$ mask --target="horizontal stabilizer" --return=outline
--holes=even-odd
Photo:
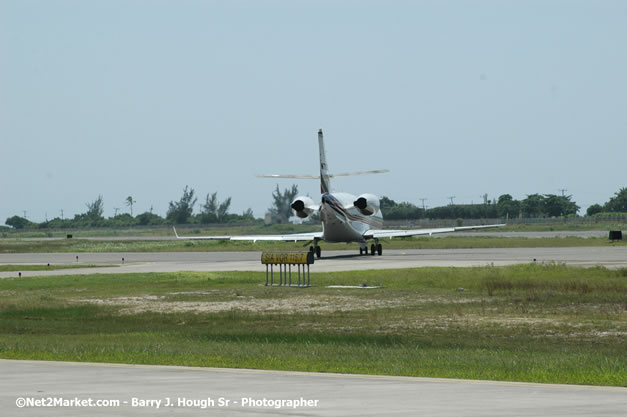
[[[285,174],[259,174],[255,177],[262,178],[279,178],[300,179],[318,179],[321,177],[318,175],[307,175]]]
[[[390,172],[390,171],[386,169],[381,169],[383,170],[377,170],[363,171],[347,173],[330,174],[330,177],[355,176],[363,175],[376,174],[386,173]]]
[[[300,179],[320,179],[320,175],[310,175],[288,174],[260,174],[256,177],[263,178],[277,178]],[[386,169],[376,170],[353,172],[347,173],[329,174],[328,176],[331,178],[338,177],[353,176],[373,174],[377,174],[386,173],[390,171]]]

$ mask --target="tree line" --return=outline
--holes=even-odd
[[[381,198],[381,209],[386,219],[395,220],[436,219],[506,218],[537,218],[577,216],[580,207],[572,200],[572,196],[549,194],[536,194],[527,195],[524,200],[516,200],[509,194],[504,194],[493,200],[485,199],[484,204],[455,204],[425,209],[408,202],[398,203],[386,197]],[[589,207],[586,212],[587,216],[599,216],[606,215],[627,214],[627,188],[623,187],[603,205],[595,204]]]
[[[179,200],[170,201],[165,217],[161,217],[150,210],[133,217],[133,206],[136,202],[131,195],[124,202],[130,209],[130,213],[121,213],[108,218],[104,217],[104,200],[101,194],[94,201],[86,203],[86,211],[67,219],[57,217],[40,223],[32,222],[25,218],[16,215],[8,218],[5,224],[15,229],[58,229],[96,227],[123,227],[174,224],[204,224],[247,223],[261,221],[254,218],[252,209],[247,209],[241,214],[230,213],[231,197],[219,202],[217,192],[207,194],[198,212],[194,213],[194,208],[199,201],[194,189],[186,186]],[[531,218],[577,216],[580,207],[572,200],[572,196],[562,196],[551,194],[532,194],[521,200],[516,200],[509,194],[504,194],[493,200],[485,199],[484,204],[455,204],[425,209],[408,202],[397,202],[385,196],[381,198],[380,205],[384,218],[392,220],[444,219],[499,218]],[[268,211],[272,215],[275,222],[286,223],[291,215],[290,204],[298,193],[298,187],[294,185],[281,191],[277,185],[272,195],[273,201]],[[594,204],[587,209],[586,215],[591,216],[614,215],[618,213],[627,214],[627,188],[623,187],[604,204]]]
[[[24,217],[14,216],[7,219],[5,224],[16,229],[57,229],[99,227],[124,227],[175,224],[195,224],[256,222],[251,208],[240,214],[229,213],[231,201],[231,196],[221,202],[217,199],[217,192],[207,194],[204,204],[200,205],[199,213],[194,213],[194,207],[198,201],[194,189],[186,186],[181,197],[178,201],[171,201],[165,217],[153,213],[152,209],[143,213],[133,216],[133,206],[136,202],[132,196],[126,197],[125,202],[130,209],[130,213],[121,213],[108,218],[104,218],[104,200],[101,194],[93,201],[86,203],[87,210],[83,213],[77,214],[72,218],[56,218],[39,223],[32,222]]]

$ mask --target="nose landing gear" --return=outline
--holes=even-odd
[[[314,245],[315,246],[310,246],[310,251],[311,253],[315,253],[316,256],[319,260],[321,257],[321,247],[317,245],[317,241]]]

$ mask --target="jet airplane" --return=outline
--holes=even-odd
[[[290,206],[294,214],[300,218],[305,219],[318,211],[322,222],[322,232],[273,235],[253,235],[199,236],[189,237],[179,236],[174,227],[175,236],[180,239],[244,240],[249,241],[306,241],[312,244],[310,251],[314,252],[319,259],[321,256],[320,240],[331,243],[358,243],[360,247],[360,254],[382,255],[383,249],[380,239],[399,237],[405,237],[419,235],[429,235],[448,232],[504,226],[504,224],[442,228],[401,230],[383,229],[383,218],[380,208],[380,201],[377,196],[367,193],[356,196],[346,193],[334,191],[331,187],[330,179],[336,177],[385,173],[389,170],[380,170],[335,174],[329,174],[328,169],[322,130],[318,130],[318,137],[320,164],[320,175],[288,175],[274,174],[257,176],[267,178],[319,179],[321,188],[321,203],[315,203],[309,196],[297,196]],[[368,244],[372,240],[369,252]]]

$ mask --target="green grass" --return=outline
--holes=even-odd
[[[621,222],[608,222],[603,219],[597,222],[581,221],[583,222],[563,221],[557,221],[553,223],[542,223],[512,224],[508,224],[504,227],[496,229],[487,229],[484,231],[523,232],[540,232],[563,231],[595,231],[600,230],[604,231],[615,230],[623,230],[627,227],[627,223]]]
[[[9,253],[104,252],[150,252],[237,251],[294,250],[303,250],[303,242],[260,242],[197,240],[126,240],[98,241],[79,239],[67,239],[47,241],[15,240],[0,240],[0,253]],[[610,243],[606,238],[581,238],[577,237],[537,238],[500,237],[482,236],[477,237],[463,236],[450,236],[440,238],[426,237],[396,238],[389,240],[382,240],[385,249],[447,249],[470,248],[510,248],[533,247],[580,247],[620,245],[627,245],[627,241]],[[323,243],[323,250],[346,250],[357,251],[359,246],[355,244],[329,244]]]
[[[110,228],[96,228],[53,230],[40,229],[12,230],[0,233],[0,238],[18,239],[25,238],[65,238],[70,233],[74,238],[81,237],[141,237],[174,236],[172,225],[164,225],[160,226],[145,226]],[[320,225],[304,225],[286,224],[264,225],[262,221],[254,224],[239,225],[235,224],[213,225],[188,225],[176,226],[180,234],[190,235],[262,234],[300,233],[318,231],[322,230]]]
[[[627,270],[610,271],[602,268],[577,269],[556,265],[530,265],[503,267],[449,268],[426,268],[385,271],[361,271],[312,274],[313,287],[307,289],[264,287],[265,273],[241,272],[141,274],[42,277],[0,280],[0,358],[90,361],[380,374],[579,384],[627,386]],[[330,284],[360,285],[384,284],[382,289],[329,289]]]
[[[142,237],[173,236],[172,225],[163,225],[161,226],[145,226],[110,228],[95,228],[56,230],[36,229],[30,230],[12,230],[0,232],[0,238],[65,238],[67,234],[71,234],[75,237],[120,237],[137,236]],[[233,224],[215,225],[182,225],[177,228],[180,235],[214,235],[271,234],[316,232],[322,230],[320,225],[301,225],[287,224],[265,225],[261,222],[242,225]],[[627,227],[627,222],[609,221],[600,217],[597,222],[564,220],[556,219],[552,222],[544,223],[509,224],[502,228],[482,230],[487,232],[512,231],[527,232],[558,231],[623,230]],[[391,228],[402,228],[402,226],[396,226],[397,222],[392,222]],[[455,221],[451,220],[449,225],[454,227]]]
[[[17,271],[32,271],[55,270],[67,269],[82,268],[90,268],[111,267],[118,266],[116,265],[82,265],[77,264],[63,265],[14,265],[2,264],[0,267],[0,272]]]

